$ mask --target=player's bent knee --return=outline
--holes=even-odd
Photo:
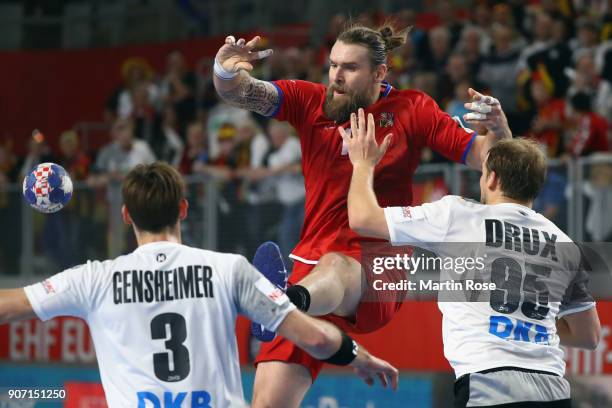
[[[321,267],[331,268],[339,276],[346,286],[353,280],[357,279],[361,273],[361,269],[359,264],[357,261],[350,257],[341,253],[331,252],[323,255],[319,260],[318,265]]]
[[[348,263],[347,256],[341,253],[335,252],[330,252],[323,255],[319,258],[318,265],[323,266],[333,266],[340,265]]]
[[[312,379],[307,368],[302,365],[278,361],[260,362],[256,371],[252,404],[252,408],[286,408],[299,407],[304,396],[312,384]]]

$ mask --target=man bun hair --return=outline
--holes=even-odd
[[[381,27],[375,29],[358,22],[349,22],[336,39],[346,44],[355,44],[364,46],[369,50],[370,56],[370,60],[372,67],[387,63],[388,53],[406,43],[407,39],[407,35],[411,27],[400,30],[395,29],[392,23],[388,22],[384,23]]]
[[[387,52],[389,52],[405,44],[407,40],[407,35],[411,28],[411,26],[403,30],[396,34],[393,26],[387,23],[378,29],[379,32],[385,44],[385,48]]]

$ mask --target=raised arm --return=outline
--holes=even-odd
[[[353,172],[348,197],[348,215],[350,228],[361,235],[372,237],[383,238],[389,240],[389,233],[383,209],[378,204],[373,187],[374,169],[386,151],[391,141],[391,135],[387,135],[380,146],[376,143],[375,134],[375,122],[372,114],[368,114],[367,122],[363,109],[359,109],[358,115],[351,114],[351,134],[347,133],[342,127],[338,128],[348,148],[350,159],[353,165]]]
[[[464,115],[464,120],[471,125],[479,129],[479,133],[475,138],[466,159],[466,164],[472,168],[480,171],[489,150],[497,141],[506,138],[512,138],[512,134],[507,121],[506,117],[498,100],[490,96],[486,96],[470,88],[468,92],[472,98],[472,102],[466,103],[465,107],[473,111]]]
[[[254,78],[248,73],[253,69],[252,62],[266,57],[273,53],[271,49],[260,51],[253,51],[261,37],[257,36],[248,42],[241,38],[237,42],[233,36],[227,36],[224,44],[219,50],[215,58],[214,73],[213,79],[215,88],[220,97],[230,105],[255,112],[265,116],[271,116],[278,105],[280,96],[278,91],[272,83]]]

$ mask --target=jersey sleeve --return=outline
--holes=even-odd
[[[67,270],[50,277],[38,283],[25,287],[25,293],[35,313],[41,320],[46,321],[58,316],[73,316],[85,319],[89,311],[90,287],[90,273],[92,266],[90,262]]]
[[[242,256],[240,256],[234,267],[234,286],[233,284],[235,302],[237,306],[238,313],[245,315],[252,321],[261,324],[271,331],[276,331],[278,327],[284,320],[288,314],[296,308],[285,294],[271,283],[253,266]]]
[[[316,113],[321,105],[324,92],[322,92],[322,85],[300,80],[279,80],[271,82],[277,89],[280,97],[278,105],[271,116],[278,120],[287,121],[297,129],[302,128],[304,123],[309,123]]]
[[[571,314],[585,311],[595,307],[595,302],[588,288],[589,274],[590,268],[583,255],[578,270],[573,279],[568,286],[566,291],[562,299],[557,316],[558,319]]]
[[[391,244],[398,244],[417,243],[422,244],[443,242],[449,228],[450,220],[451,197],[446,197],[433,203],[427,203],[419,206],[399,207],[386,207],[384,211],[390,238]]]
[[[419,116],[421,125],[421,134],[424,139],[424,145],[429,147],[436,152],[455,162],[465,163],[469,152],[475,139],[477,134],[474,130],[464,127],[458,117],[452,119],[449,114],[441,110],[434,100],[425,94],[421,103]]]

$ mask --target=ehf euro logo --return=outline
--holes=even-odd
[[[23,184],[23,195],[25,199],[31,207],[43,213],[53,213],[59,211],[68,203],[72,196],[73,186],[72,182],[68,174],[63,167],[53,163],[43,163],[34,167],[24,179]]]

